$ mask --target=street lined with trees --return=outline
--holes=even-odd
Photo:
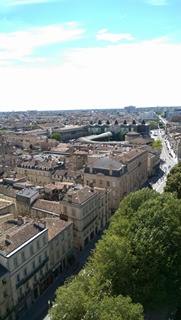
[[[74,278],[69,281],[62,287],[58,289],[56,299],[54,306],[50,311],[51,319],[56,320],[66,319],[77,320],[85,319],[106,320],[111,319],[116,320],[120,319],[125,320],[139,320],[143,319],[143,313],[150,317],[148,319],[169,319],[170,314],[175,312],[180,305],[181,295],[181,206],[180,200],[170,193],[159,194],[155,191],[147,189],[144,189],[130,194],[120,203],[120,207],[112,218],[109,228],[98,243],[95,250],[85,268]]]

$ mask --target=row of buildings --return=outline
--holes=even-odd
[[[61,134],[69,135],[64,140],[75,138],[69,143],[56,143],[47,140],[48,146],[44,152],[29,146],[36,139],[36,134],[14,134],[19,137],[19,146],[14,145],[18,142],[12,133],[7,138],[9,151],[4,149],[6,144],[2,141],[3,157],[0,184],[0,313],[0,319],[7,320],[17,320],[49,286],[57,275],[61,274],[73,265],[78,258],[81,251],[86,250],[87,245],[96,239],[99,234],[105,229],[112,215],[119,206],[122,198],[131,192],[137,190],[146,185],[148,176],[153,174],[159,163],[159,156],[147,143],[136,144],[133,130],[138,140],[139,133],[146,142],[150,128],[143,123],[139,128],[134,122],[131,126],[124,124],[128,136],[132,134],[135,143],[129,141],[118,144],[106,144],[98,143],[90,144],[75,140],[80,135],[85,135],[85,126],[81,127],[82,134],[78,131],[78,136],[72,135],[73,127],[62,130]],[[14,161],[7,164],[6,156],[12,157],[9,150],[16,150]],[[43,139],[39,136],[38,143]],[[114,126],[119,129],[119,124]],[[21,147],[21,152],[16,152]]]

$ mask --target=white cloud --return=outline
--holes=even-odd
[[[20,60],[32,54],[33,50],[36,48],[43,46],[70,41],[78,39],[82,37],[85,31],[84,29],[79,27],[75,22],[66,23],[61,25],[51,25],[29,29],[25,31],[21,31],[5,33],[0,32],[0,62],[8,60]]]
[[[144,0],[149,4],[155,6],[164,6],[168,4],[168,0]]]
[[[68,52],[64,57],[64,62],[53,66],[37,68],[3,67],[0,68],[0,111],[4,105],[4,108],[12,110],[15,106],[23,109],[40,108],[44,109],[93,107],[120,107],[131,104],[139,106],[172,105],[181,105],[180,86],[180,82],[181,66],[180,62],[181,50],[181,44],[174,44],[166,42],[165,39],[157,39],[154,41],[148,41],[137,43],[116,44],[101,48],[100,47],[75,49]]]
[[[113,43],[118,42],[124,40],[130,41],[134,39],[132,35],[129,33],[112,33],[107,31],[109,30],[105,29],[100,29],[102,30],[99,30],[96,36],[97,41],[98,40],[101,40],[108,41]]]

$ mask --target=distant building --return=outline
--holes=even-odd
[[[25,215],[29,214],[32,204],[38,199],[40,195],[39,196],[39,191],[35,188],[26,188],[16,193],[16,198],[17,212],[22,215]]]
[[[128,106],[124,107],[124,110],[128,113],[135,113],[136,111],[136,107],[134,106]]]
[[[92,184],[97,187],[105,188],[109,188],[111,192],[111,208],[114,212],[119,206],[120,200],[126,195],[132,191],[138,190],[146,181],[148,176],[147,164],[148,166],[147,157],[147,151],[139,149],[132,149],[131,151],[123,153],[118,153],[111,157],[110,156],[97,159],[86,166],[84,174],[84,184]]]
[[[77,139],[84,136],[88,135],[88,130],[87,126],[65,126],[65,127],[55,130],[60,133],[62,142],[66,142],[73,139]]]

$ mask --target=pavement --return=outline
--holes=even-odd
[[[177,159],[175,154],[172,149],[169,142],[166,138],[164,130],[160,129],[156,130],[154,130],[156,133],[156,137],[154,134],[153,138],[156,139],[160,139],[162,142],[162,149],[160,157],[161,161],[160,170],[160,174],[158,177],[157,181],[153,183],[151,183],[153,189],[160,193],[162,193],[166,184],[167,176],[170,171],[175,165],[177,163]]]

